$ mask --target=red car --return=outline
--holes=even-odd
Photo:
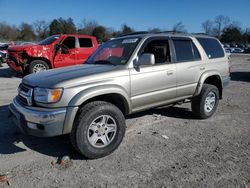
[[[10,67],[14,70],[21,73],[33,73],[50,69],[72,65],[81,64],[86,61],[89,56],[98,48],[98,42],[94,36],[81,35],[69,34],[64,34],[62,35],[57,35],[51,36],[43,40],[37,44],[13,46],[8,48],[8,57],[7,62]]]

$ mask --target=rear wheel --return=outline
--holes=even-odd
[[[29,71],[30,75],[31,73],[35,73],[48,70],[49,68],[48,64],[45,62],[41,60],[35,60],[31,62],[29,66]]]
[[[73,128],[71,134],[71,141],[76,150],[84,156],[88,158],[98,158],[103,157],[113,152],[120,144],[123,139],[125,132],[125,120],[124,116],[120,110],[120,109],[113,105],[113,104],[101,101],[95,101],[87,104],[80,110],[79,114],[74,123]]]
[[[191,104],[194,115],[202,119],[206,119],[212,116],[216,110],[218,105],[219,99],[219,92],[217,87],[213,85],[208,84],[204,84],[202,90],[200,94],[192,99],[192,104]]]

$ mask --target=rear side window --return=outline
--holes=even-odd
[[[200,60],[201,58],[199,52],[196,47],[191,40],[187,39],[173,39],[174,46],[176,55],[176,60],[179,62],[191,61]]]
[[[200,43],[205,51],[209,59],[224,57],[224,52],[220,44],[216,39],[210,38],[205,38],[197,37],[197,39]]]
[[[93,47],[93,44],[91,39],[89,38],[79,38],[79,44],[81,48],[88,48]]]

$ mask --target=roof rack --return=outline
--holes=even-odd
[[[188,34],[185,32],[172,30],[165,30],[167,31],[153,32],[156,33],[165,33],[178,34]]]
[[[133,32],[125,34],[122,34],[118,36],[120,37],[132,35],[147,34],[150,32],[145,31],[139,31],[137,32]]]
[[[208,34],[206,33],[192,33],[192,35],[207,35],[208,37]]]
[[[125,34],[122,34],[116,37],[119,37],[128,36],[132,35],[147,34],[159,34],[163,33],[178,34],[187,34],[189,33],[179,31],[171,30],[167,31],[169,30],[165,31],[153,32],[143,31],[133,32]]]

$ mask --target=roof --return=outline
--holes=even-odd
[[[117,37],[118,38],[128,38],[132,36],[137,37],[141,37],[158,36],[165,36],[174,37],[172,36],[177,37],[199,37],[214,38],[210,36],[205,34],[206,33],[191,33],[193,34],[180,32],[171,31],[155,32],[139,31],[140,32],[135,32],[122,35]]]

